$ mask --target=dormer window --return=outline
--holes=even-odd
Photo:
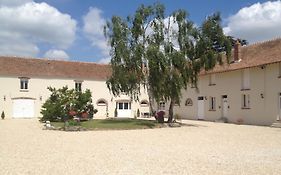
[[[83,91],[82,90],[82,81],[75,81],[75,90],[79,92]]]
[[[29,78],[23,77],[21,77],[20,80],[20,90],[28,90],[28,88]]]

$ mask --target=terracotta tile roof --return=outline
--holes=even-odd
[[[239,62],[228,64],[223,64],[222,66],[218,65],[215,66],[213,70],[207,72],[202,70],[201,75],[212,73],[217,73],[231,71],[247,68],[260,66],[268,64],[276,63],[281,62],[281,38],[277,38],[279,39],[276,39],[260,43],[257,43],[252,45],[240,47],[240,53],[241,59]],[[233,53],[232,56],[233,58]]]
[[[62,78],[83,79],[81,80],[87,79],[104,80],[108,78],[111,74],[111,69],[109,65],[98,64],[94,63],[79,62],[69,61],[62,61],[43,59],[26,58],[14,57],[8,57],[0,56],[0,75],[8,76],[27,77],[39,77],[58,78]]]
[[[111,74],[111,70],[110,65],[106,65],[86,62],[64,61],[51,60],[43,59],[25,58],[15,57],[8,57],[0,56],[0,75],[24,77],[46,77],[61,78],[84,79],[106,80]],[[216,65],[213,70],[207,72],[203,70],[199,75],[204,75],[212,73],[218,73],[259,66],[280,62],[281,62],[281,38],[273,40],[242,47],[240,51],[241,61],[235,63],[219,65]]]

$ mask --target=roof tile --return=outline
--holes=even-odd
[[[43,59],[26,58],[14,57],[6,57],[2,56],[0,59],[0,64],[1,66],[0,71],[0,75],[12,76],[37,77],[50,77],[63,78],[86,79],[92,79],[103,80],[108,78],[111,74],[111,70],[110,65],[106,65],[93,63],[81,62],[67,61],[63,61]]]

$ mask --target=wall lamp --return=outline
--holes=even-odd
[[[3,96],[4,101],[6,101],[6,96],[4,94],[4,98]]]

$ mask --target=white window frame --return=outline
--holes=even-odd
[[[211,111],[215,111],[216,109],[216,97],[209,97],[209,110]]]
[[[142,107],[146,107],[149,106],[149,102],[146,100],[142,100],[140,103],[141,108]]]
[[[185,106],[193,106],[193,102],[191,98],[187,98],[185,102]]]
[[[97,106],[107,106],[107,101],[103,99],[99,99],[97,102]]]
[[[29,78],[22,77],[21,79],[20,77],[20,90],[24,90],[24,91],[29,89]]]
[[[84,81],[75,81],[75,90],[79,92],[83,91],[82,90],[82,82]]]
[[[250,109],[250,95],[248,94],[242,94],[242,100],[241,98],[242,102],[241,100],[242,108],[243,109]]]
[[[120,110],[131,110],[131,102],[118,102],[117,104],[119,105],[117,106],[118,108],[116,109]],[[125,108],[125,104],[128,104],[126,109]],[[121,107],[121,108],[120,109],[120,107]]]

